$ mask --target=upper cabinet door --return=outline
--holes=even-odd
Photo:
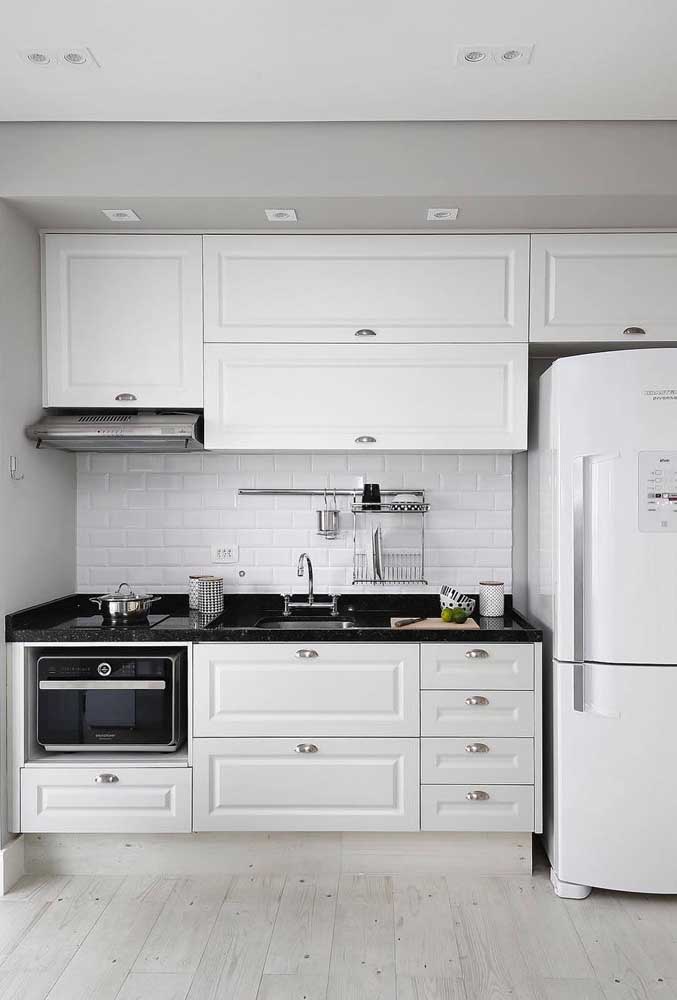
[[[125,408],[194,407],[202,406],[202,238],[198,236],[111,235],[47,235],[44,242],[44,406]]]
[[[512,451],[526,449],[527,345],[411,345],[364,343],[347,345],[238,345],[208,344],[205,348],[205,448],[226,450],[354,450]]]
[[[581,234],[568,235],[533,236],[532,245],[530,341],[535,342],[591,342],[618,343],[627,346],[654,341],[677,341],[677,234]]]
[[[528,236],[206,236],[204,242],[205,300],[205,340],[209,342],[260,342],[353,343],[363,338],[379,342],[516,342],[528,340]]]

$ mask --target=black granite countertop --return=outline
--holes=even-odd
[[[72,595],[6,616],[6,642],[232,642],[304,642],[311,641],[352,642],[356,641],[401,642],[468,642],[480,635],[486,642],[540,642],[543,634],[512,607],[510,596],[506,597],[505,615],[501,618],[475,618],[480,627],[472,630],[391,629],[390,617],[439,616],[439,597],[434,594],[343,594],[339,600],[340,617],[351,620],[350,628],[328,630],[305,624],[282,630],[256,627],[260,619],[281,617],[283,604],[281,596],[270,594],[238,594],[225,596],[223,613],[208,624],[189,612],[186,595],[163,595],[153,607],[150,620],[131,626],[106,627],[96,616],[96,607],[89,602],[89,595]],[[295,608],[292,618],[310,618],[314,615],[327,616],[327,610],[316,610],[311,614]],[[328,600],[326,595],[316,595],[316,601]],[[305,595],[299,595],[296,599],[305,600]]]

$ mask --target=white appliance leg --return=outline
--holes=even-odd
[[[555,892],[559,897],[571,899],[584,899],[588,897],[591,892],[592,887],[563,881],[559,879],[552,867],[550,873],[550,879]]]

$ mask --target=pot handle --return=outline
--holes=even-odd
[[[117,594],[121,594],[123,588],[126,587],[128,592],[127,596],[133,596],[133,591],[131,587],[128,583],[124,582],[119,585],[116,592]],[[120,596],[125,596],[124,594]]]
[[[161,595],[157,595],[159,596],[154,596],[149,599],[148,603],[150,604],[155,603],[161,600]]]
[[[102,607],[102,602],[100,598],[96,597],[90,597],[89,600],[97,606],[100,611]]]

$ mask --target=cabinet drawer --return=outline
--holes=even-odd
[[[148,768],[102,766],[80,768],[30,767],[21,769],[21,832],[191,832],[191,768],[156,767]],[[98,783],[98,776],[113,776],[116,780]]]
[[[221,830],[306,830],[363,831],[414,830],[419,828],[419,741],[415,739],[325,739],[306,734],[287,739],[195,739],[194,744],[195,793],[194,798],[194,829],[198,831]],[[317,747],[316,752],[299,752],[297,747]]]
[[[426,643],[421,646],[421,687],[428,689],[465,689],[471,687],[483,689],[528,690],[533,688],[533,648],[531,644],[484,643],[477,641],[469,644],[453,643]]]
[[[463,691],[422,691],[421,696],[421,736],[449,736],[478,738],[489,737],[533,737],[534,711],[533,692],[517,691],[492,691],[471,689]]]
[[[421,783],[440,784],[457,784],[467,782],[478,782],[499,784],[534,783],[534,743],[530,738],[505,738],[478,740],[470,738],[423,738],[421,742]]]
[[[528,832],[533,830],[534,820],[534,788],[528,785],[466,785],[424,785],[421,789],[421,829],[426,830],[503,832],[508,831]],[[473,800],[467,797],[478,793],[479,797]]]
[[[413,643],[277,643],[196,645],[194,656],[194,735],[199,736],[295,736],[309,731],[318,736],[419,736],[419,646]]]

